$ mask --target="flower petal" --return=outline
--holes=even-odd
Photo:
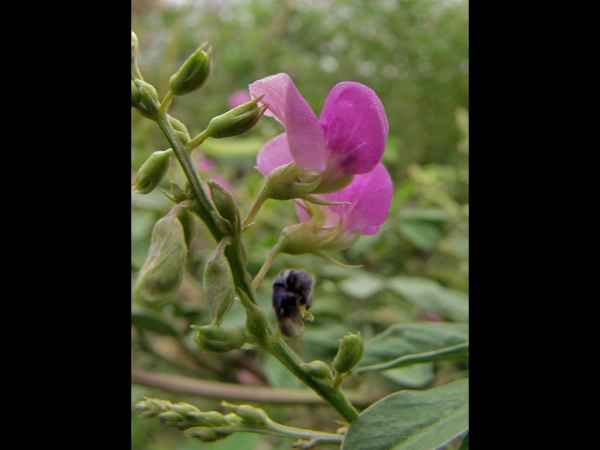
[[[300,94],[289,76],[283,72],[254,82],[249,86],[251,97],[255,98],[265,94],[259,104],[269,104],[268,108],[264,115],[273,116],[285,126],[289,144],[289,149],[297,165],[303,169],[310,171],[320,172],[324,171],[327,165],[325,143],[325,139],[322,128],[317,117],[308,104]]]
[[[319,196],[332,201],[346,201],[352,203],[349,205],[329,206],[332,210],[340,215],[344,223],[343,227],[346,232],[350,232],[362,228],[364,234],[374,234],[385,221],[390,211],[393,192],[393,185],[389,174],[383,163],[378,163],[373,172],[362,175],[357,175],[349,186],[338,192]]]
[[[384,154],[389,126],[383,105],[374,91],[366,86],[355,82],[343,82],[338,84],[332,89],[327,98],[321,116],[320,121],[324,128],[327,151],[328,169],[345,174],[364,174],[373,170]]]
[[[282,133],[274,138],[267,142],[259,152],[257,156],[257,164],[256,168],[264,175],[267,177],[273,169],[289,163],[293,162],[293,158],[289,150],[286,133]]]

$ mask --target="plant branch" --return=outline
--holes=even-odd
[[[135,384],[177,392],[224,400],[238,400],[282,404],[288,404],[325,405],[325,401],[309,389],[286,389],[252,385],[244,385],[202,380],[182,376],[149,371],[133,366],[131,366],[131,382]],[[350,391],[346,394],[355,404],[366,407],[384,397],[387,393],[381,392],[376,395],[368,396],[355,391]]]

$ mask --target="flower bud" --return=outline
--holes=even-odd
[[[234,283],[229,264],[224,254],[225,248],[230,242],[230,237],[224,237],[217,247],[211,258],[207,263],[204,273],[204,295],[208,302],[211,319],[211,325],[219,327],[226,315],[232,307],[234,300]]]
[[[135,193],[147,194],[154,190],[160,183],[164,177],[170,165],[170,157],[172,153],[167,150],[163,151],[157,151],[152,154],[140,168],[137,173],[133,183]]]
[[[246,334],[240,328],[234,327],[220,327],[218,328],[211,325],[199,327],[199,326],[192,325],[191,327],[197,331],[197,336],[195,337],[195,341],[201,350],[208,353],[222,353],[241,348],[244,344],[246,340]]]
[[[333,366],[337,374],[342,374],[348,372],[359,362],[363,355],[364,351],[364,345],[359,331],[356,335],[349,333],[340,340],[341,343],[337,353],[333,361]]]
[[[249,405],[234,405],[224,401],[221,404],[241,418],[248,424],[255,425],[268,425],[268,417],[265,411],[259,408],[255,408]]]
[[[305,363],[301,364],[301,367],[314,378],[318,380],[329,381],[333,381],[333,377],[331,371],[329,367],[325,362],[318,360],[309,363]]]
[[[148,256],[140,272],[134,292],[145,301],[151,303],[162,302],[171,299],[178,291],[182,281],[185,268],[187,252],[183,228],[180,221],[173,215],[168,215],[157,222],[153,229]]]
[[[214,204],[221,217],[226,220],[229,221],[232,227],[232,234],[236,235],[239,234],[240,224],[240,216],[238,208],[236,206],[230,193],[218,183],[211,179],[207,181],[211,196]]]
[[[186,247],[189,251],[191,248],[191,243],[193,239],[196,235],[196,225],[194,216],[189,210],[185,208],[181,208],[176,212],[177,218],[181,224],[183,228]]]
[[[140,95],[139,103],[136,107],[144,116],[152,119],[159,113],[159,109],[158,96],[156,89],[151,85],[139,79],[132,80],[136,86]]]
[[[184,63],[178,71],[169,78],[169,89],[173,95],[181,96],[199,89],[208,81],[210,75],[211,65],[211,59],[212,47],[205,53],[203,50],[207,43],[203,43]]]
[[[256,106],[260,98],[258,98],[237,107],[229,111],[222,115],[216,117],[211,120],[206,130],[207,136],[214,138],[223,138],[237,136],[245,133],[255,126],[269,105]]]
[[[191,437],[196,438],[204,442],[213,442],[225,438],[226,436],[219,435],[216,431],[210,428],[198,427],[193,427],[182,432],[187,437]]]
[[[189,133],[186,126],[183,123],[171,116],[167,116],[171,125],[178,137],[181,143],[185,145],[191,140]]]
[[[319,184],[323,177],[323,173],[309,172],[299,167],[294,163],[281,166],[273,170],[267,178],[265,189],[265,194],[268,198],[278,200],[284,200],[300,198],[312,192]]]

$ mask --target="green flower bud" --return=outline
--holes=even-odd
[[[240,216],[239,211],[235,204],[231,195],[228,191],[215,181],[211,179],[207,181],[207,182],[213,202],[220,216],[224,219],[230,222],[234,229],[239,231],[240,227]]]
[[[151,85],[139,79],[135,79],[133,83],[137,86],[140,96],[139,103],[136,107],[144,116],[153,119],[159,112],[159,108],[158,95],[155,88]]]
[[[265,411],[259,408],[255,408],[249,405],[234,405],[224,401],[221,404],[241,418],[248,424],[255,425],[267,425],[269,421],[268,417]]]
[[[211,325],[201,327],[192,325],[191,327],[197,331],[197,335],[195,338],[195,342],[202,351],[209,353],[222,353],[241,348],[245,344],[246,338],[244,331],[236,327],[220,327],[218,328]]]
[[[214,430],[210,428],[198,427],[193,427],[182,432],[187,437],[191,437],[199,439],[204,442],[212,442],[228,437],[225,435],[220,435]]]
[[[212,325],[218,327],[221,323],[233,305],[235,293],[234,283],[229,264],[224,254],[225,248],[230,242],[229,236],[223,238],[217,247],[211,258],[207,263],[204,274],[204,295],[208,302]]]
[[[212,47],[205,53],[203,50],[207,43],[203,43],[184,63],[178,71],[178,72],[171,76],[169,82],[169,88],[172,94],[177,96],[181,96],[199,89],[208,81],[210,75]]]
[[[152,154],[140,168],[137,173],[133,183],[135,193],[147,194],[154,190],[160,183],[164,177],[170,165],[170,157],[172,153],[167,150],[163,151],[157,151]]]
[[[364,345],[359,331],[356,335],[349,333],[340,340],[341,343],[337,353],[333,361],[333,366],[336,371],[336,375],[348,372],[359,362],[363,355],[364,351]]]
[[[187,428],[196,425],[196,423],[190,422],[183,417],[179,414],[174,411],[168,411],[163,413],[162,413],[157,416],[159,420],[169,426],[177,428]]]
[[[196,225],[194,216],[189,210],[185,208],[180,208],[176,214],[178,219],[183,227],[185,243],[188,250],[189,251],[191,247],[191,243],[193,239],[196,235]]]
[[[180,221],[173,215],[168,215],[157,222],[153,229],[148,256],[140,272],[134,292],[145,301],[150,303],[163,302],[171,299],[178,291],[182,281],[185,268],[187,251],[183,228]]]
[[[207,137],[222,138],[237,136],[245,133],[254,127],[260,119],[269,105],[256,106],[262,96],[237,107],[229,111],[222,115],[216,117],[211,120],[206,130]]]
[[[210,426],[217,427],[227,426],[228,422],[224,418],[223,414],[215,411],[208,411],[210,412],[205,412],[193,413],[194,417],[208,423]]]
[[[185,145],[191,140],[189,133],[186,126],[183,123],[171,116],[167,116],[171,125],[178,137],[181,143]]]
[[[241,292],[241,296],[240,299],[246,311],[246,328],[249,334],[264,342],[266,340],[271,336],[269,323],[266,315],[262,309],[250,300],[244,292]]]
[[[274,169],[267,178],[264,194],[267,198],[278,200],[284,200],[300,198],[312,192],[319,184],[323,177],[323,173],[309,172],[300,168],[294,163],[291,163]]]
[[[301,364],[301,367],[314,378],[318,380],[329,381],[333,382],[333,376],[329,367],[325,362],[318,360],[309,363],[305,363]]]

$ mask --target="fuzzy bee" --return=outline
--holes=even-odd
[[[313,300],[312,295],[314,283],[314,277],[309,273],[301,269],[284,269],[278,275],[273,284],[272,302],[278,321],[280,329],[283,335],[296,338],[301,336],[304,332],[304,320],[312,321],[313,317],[308,310],[312,305]]]

